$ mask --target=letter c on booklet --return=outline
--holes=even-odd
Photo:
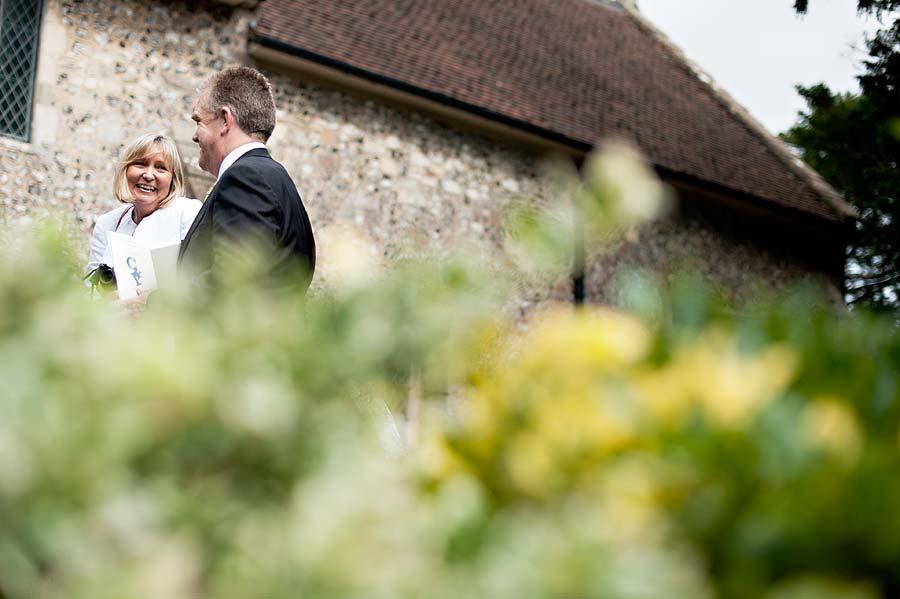
[[[136,265],[136,260],[130,256],[126,258],[126,264],[131,270],[131,274],[135,281],[135,285],[139,285],[142,277],[141,272]]]

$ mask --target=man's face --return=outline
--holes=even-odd
[[[199,145],[200,150],[199,165],[201,169],[217,177],[219,167],[225,156],[222,151],[223,145],[223,140],[220,134],[224,123],[222,118],[207,109],[207,94],[202,93],[196,104],[191,118],[197,124],[192,140]]]

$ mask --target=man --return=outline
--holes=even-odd
[[[199,167],[218,178],[181,245],[178,263],[187,267],[195,282],[212,283],[222,274],[219,270],[222,265],[236,266],[259,256],[253,249],[263,248],[265,264],[251,264],[276,286],[306,289],[314,271],[316,249],[310,222],[295,185],[282,165],[271,158],[265,146],[276,125],[276,111],[271,85],[265,76],[250,67],[231,67],[211,76],[201,87],[192,117],[196,124],[193,140],[200,148]]]

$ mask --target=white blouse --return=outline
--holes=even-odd
[[[89,272],[101,264],[112,264],[111,250],[107,246],[107,232],[112,231],[131,236],[151,249],[177,243],[183,240],[203,204],[198,200],[181,197],[177,197],[164,207],[158,209],[151,214],[143,218],[139,224],[135,224],[131,216],[132,204],[127,204],[116,208],[104,214],[97,219],[91,238],[89,259],[85,272]]]

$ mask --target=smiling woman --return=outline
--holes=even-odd
[[[173,168],[170,164],[164,152],[160,151],[153,154],[139,158],[127,167],[125,173],[125,179],[134,207],[131,215],[137,224],[144,217],[154,212],[171,193],[173,187]]]
[[[106,234],[111,231],[131,236],[151,248],[167,246],[182,241],[202,205],[199,200],[182,197],[184,179],[180,156],[174,141],[163,135],[147,134],[136,139],[124,149],[116,168],[114,191],[116,199],[125,205],[109,211],[96,220],[92,236],[89,261],[86,270],[88,277],[93,273],[110,272],[112,262]]]

